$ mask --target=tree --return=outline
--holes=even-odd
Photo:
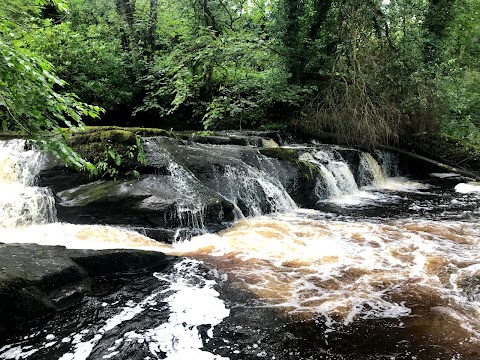
[[[51,21],[45,21],[45,26],[37,30],[31,32],[26,40],[26,46],[52,63],[58,76],[65,81],[64,88],[80,97],[83,101],[100,106],[107,110],[114,110],[120,106],[128,103],[132,100],[134,86],[133,81],[129,74],[130,69],[127,56],[121,48],[120,41],[105,23],[92,24],[73,27],[71,22],[67,21],[54,25]]]
[[[175,2],[159,1],[160,24],[158,37],[162,41],[163,48],[156,53],[154,65],[143,79],[147,91],[143,106],[137,108],[136,113],[154,112],[165,118],[182,117],[193,119],[197,124],[201,122],[205,128],[256,127],[270,121],[269,115],[289,112],[293,108],[297,108],[311,92],[311,86],[303,86],[289,83],[289,77],[282,56],[276,49],[276,38],[272,36],[272,8],[267,1],[248,2],[244,0],[182,0]],[[280,121],[286,122],[285,116]]]
[[[465,140],[480,147],[480,90],[478,86],[480,79],[480,61],[479,57],[480,49],[480,24],[477,19],[480,15],[480,4],[473,0],[457,0],[452,8],[448,26],[444,31],[442,41],[439,45],[439,56],[442,60],[438,65],[439,70],[438,85],[442,93],[443,98],[449,110],[445,115],[443,123],[443,131],[446,135]]]
[[[84,160],[66,145],[65,140],[68,131],[76,131],[83,128],[82,116],[98,117],[101,111],[99,107],[93,106],[80,102],[74,94],[62,93],[58,91],[65,83],[55,75],[52,65],[41,57],[20,46],[19,39],[27,35],[27,26],[34,26],[33,22],[24,22],[24,12],[36,14],[45,2],[37,0],[38,7],[29,6],[23,1],[8,0],[3,4],[0,26],[0,117],[3,132],[17,132],[32,139],[42,147],[50,150],[69,164],[78,168],[86,168],[94,172],[93,165]],[[60,9],[64,9],[65,5],[59,1],[55,1],[55,5]]]

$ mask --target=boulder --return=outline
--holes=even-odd
[[[121,181],[96,181],[57,193],[58,200],[57,207],[58,220],[72,223],[125,225],[141,227],[167,228],[184,227],[201,227],[223,221],[233,221],[233,205],[218,194],[205,188],[201,183],[193,181],[188,184],[188,190],[180,188],[174,183],[181,180],[165,175],[150,175],[143,175],[139,180]]]
[[[53,313],[78,304],[91,289],[96,280],[104,277],[127,276],[147,272],[160,271],[176,259],[158,252],[153,252],[130,250],[71,250],[61,246],[44,246],[33,244],[0,244],[0,336],[11,332],[30,321]]]
[[[40,175],[40,186],[51,186],[56,198],[57,216],[60,221],[81,224],[108,224],[142,228],[157,240],[171,241],[171,236],[176,236],[176,232],[167,229],[187,228],[217,230],[233,220],[240,210],[245,216],[282,210],[288,202],[281,199],[290,195],[300,206],[312,207],[317,200],[313,191],[316,179],[315,169],[298,159],[298,150],[277,147],[267,148],[255,148],[251,146],[232,145],[231,139],[244,139],[247,144],[257,141],[261,144],[267,140],[255,133],[250,135],[223,134],[217,138],[229,138],[228,146],[219,141],[217,145],[193,143],[189,140],[180,140],[162,136],[145,138],[144,143],[147,165],[139,179],[114,181],[108,180],[89,181],[52,160]],[[211,143],[212,136],[201,137]]]

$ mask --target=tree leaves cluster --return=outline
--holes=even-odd
[[[279,127],[292,125],[309,135],[327,135],[341,142],[359,145],[395,144],[410,139],[412,134],[433,134],[446,133],[479,138],[479,49],[478,1],[472,0],[367,0],[69,0],[68,12],[63,11],[67,6],[57,0],[53,3],[37,0],[37,6],[26,0],[7,0],[4,9],[10,22],[2,21],[2,43],[7,50],[13,48],[32,61],[28,68],[53,75],[46,80],[56,95],[64,97],[65,108],[43,101],[55,121],[77,123],[81,114],[97,116],[99,107],[107,109],[107,117],[121,115],[131,125],[198,129]],[[17,102],[3,89],[5,109],[20,111],[22,106],[31,107],[32,96]],[[5,110],[4,115],[12,129],[17,118],[33,118],[40,128],[48,128],[51,124],[41,122],[38,114],[28,113],[14,118]],[[3,79],[9,80],[27,72],[25,68],[2,65]],[[58,93],[61,88],[96,106],[88,107],[72,95]],[[18,99],[33,85],[25,83]],[[15,28],[13,39],[9,34],[8,28]],[[121,119],[110,119],[114,124]]]
[[[98,107],[81,102],[75,94],[62,92],[65,82],[55,75],[53,66],[45,59],[22,46],[22,41],[37,25],[35,16],[47,2],[36,0],[37,6],[27,6],[24,1],[6,0],[1,7],[0,15],[3,19],[0,23],[0,119],[3,132],[14,132],[19,133],[35,141],[42,147],[47,148],[66,162],[79,169],[85,168],[93,172],[94,166],[82,158],[68,147],[64,141],[67,135],[67,130],[76,131],[83,128],[82,116],[97,118],[102,110]],[[59,1],[52,3],[60,10],[66,9],[66,5]]]

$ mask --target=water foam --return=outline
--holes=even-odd
[[[153,292],[140,301],[129,300],[121,307],[116,303],[104,303],[102,307],[115,314],[95,324],[89,324],[80,331],[62,339],[54,333],[63,329],[53,329],[53,333],[46,335],[38,333],[31,336],[44,338],[39,347],[25,346],[20,343],[6,345],[0,349],[0,359],[25,359],[37,353],[46,353],[46,349],[56,345],[56,354],[60,353],[58,360],[86,360],[94,354],[101,353],[101,358],[114,358],[122,352],[122,346],[128,346],[131,342],[145,344],[152,358],[182,359],[224,360],[229,359],[204,351],[200,327],[206,331],[206,337],[213,337],[215,327],[229,316],[229,311],[214,288],[218,283],[213,274],[206,277],[201,269],[202,263],[195,260],[184,259],[175,265],[171,273],[155,273],[154,275],[163,285],[162,290]],[[159,325],[153,328],[141,328],[142,321],[136,321],[137,327],[133,332],[128,322],[134,321],[148,311],[157,311],[160,303],[167,303],[167,308],[161,310],[169,313],[166,323],[159,318]],[[101,350],[96,347],[107,337],[114,345]]]
[[[26,149],[26,142],[23,140],[10,140],[8,141],[0,141],[0,188],[2,196],[0,199],[0,228],[9,228],[56,221],[56,212],[53,195],[49,189],[35,186],[36,177],[38,174],[44,161],[43,155],[38,151],[34,149]]]
[[[480,256],[478,252],[480,241],[480,228],[476,226],[447,222],[398,220],[383,224],[366,222],[362,224],[332,220],[308,219],[308,211],[244,220],[218,235],[206,235],[194,238],[189,242],[175,244],[173,252],[202,260],[229,274],[232,281],[254,293],[264,304],[303,319],[322,317],[333,327],[337,324],[347,325],[362,319],[408,318],[426,310],[421,309],[448,308],[451,316],[445,315],[444,325],[453,321],[459,327],[468,328],[474,342],[480,340],[480,323],[474,318],[469,319],[468,314],[480,314],[480,302],[470,300],[457,286],[453,286],[452,273],[464,274],[466,266],[480,267]]]
[[[460,183],[455,186],[455,190],[456,192],[465,194],[472,193],[476,193],[480,192],[480,183],[474,182],[470,182],[468,183]]]
[[[168,321],[152,329],[138,329],[134,331],[129,331],[120,336],[113,347],[108,348],[109,354],[105,354],[104,358],[115,356],[118,352],[117,350],[123,342],[147,342],[149,352],[155,357],[165,355],[168,360],[184,359],[221,360],[226,358],[201,350],[203,343],[199,330],[200,326],[209,326],[208,336],[213,337],[213,328],[229,315],[229,311],[225,306],[224,302],[218,298],[219,294],[214,288],[216,284],[215,280],[208,280],[195,273],[201,262],[185,259],[176,264],[171,274],[154,273],[154,277],[170,285],[160,293],[170,293],[172,294],[161,299],[169,304],[170,313]],[[138,303],[130,303],[125,306],[120,313],[109,319],[105,323],[89,341],[77,341],[72,351],[63,355],[59,360],[79,360],[88,358],[94,347],[107,332],[134,318],[143,312],[146,308],[156,306],[159,293],[154,293]]]

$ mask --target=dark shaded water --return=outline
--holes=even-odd
[[[297,209],[278,178],[266,172],[279,162],[263,158],[252,149],[248,150],[263,166],[243,165],[239,168],[226,166],[223,173],[208,174],[214,188],[246,214],[255,216],[239,220],[218,234],[206,234],[171,245],[158,243],[133,231],[106,226],[51,223],[55,218],[53,199],[48,190],[33,187],[33,170],[18,174],[18,169],[33,167],[34,152],[25,152],[22,143],[0,147],[5,166],[0,169],[0,187],[4,202],[0,234],[2,238],[48,245],[59,244],[74,248],[134,248],[160,251],[179,256],[165,272],[133,278],[100,280],[80,305],[37,322],[0,341],[0,359],[193,359],[197,360],[292,359],[356,359],[421,359],[476,360],[480,358],[480,193],[476,184],[467,185],[468,179],[429,177],[420,181],[399,177],[394,161],[384,154],[376,154],[382,168],[372,155],[349,151],[360,160],[354,171],[343,159],[340,152],[310,147],[300,157],[313,164],[321,174],[314,190],[318,200],[314,209]],[[175,191],[189,195],[190,183],[198,183],[193,174],[173,161],[169,166]],[[188,215],[201,214],[187,195],[180,209]],[[262,216],[264,200],[278,213]],[[208,145],[197,148],[203,154],[212,151]],[[191,224],[202,224],[202,218],[192,217]],[[24,219],[25,208],[29,209],[32,219]],[[238,155],[235,148],[229,147],[232,158]]]
[[[0,359],[263,359],[480,359],[480,274],[478,193],[461,194],[453,190],[460,180],[431,178],[427,183],[410,183],[401,191],[376,189],[346,201],[323,202],[318,209],[246,219],[219,235],[205,235],[175,246],[159,245],[162,251],[186,256],[166,272],[127,281],[121,279],[98,284],[95,291],[79,306],[41,321],[21,335],[2,341]],[[405,178],[398,183],[408,184]]]

